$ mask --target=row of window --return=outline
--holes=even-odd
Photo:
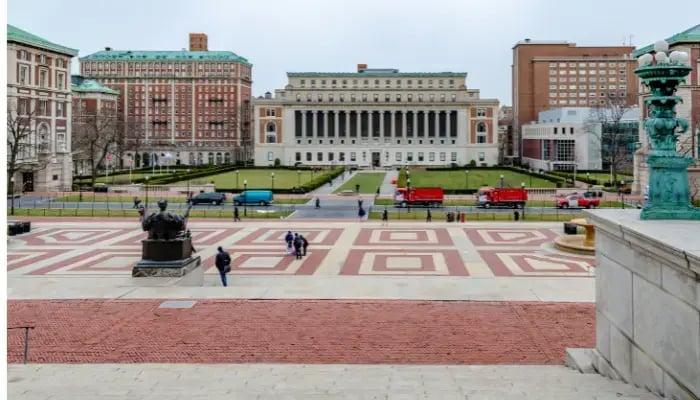
[[[350,80],[346,79],[339,80],[335,79],[310,79],[310,84],[311,88],[315,88],[318,80],[321,88],[325,88],[329,83],[332,88],[337,88],[339,84],[343,88],[347,88]],[[387,79],[383,80],[375,79],[372,82],[375,88],[381,87],[382,81],[386,88],[390,88],[392,87],[399,88],[403,87],[404,80],[400,79]],[[444,88],[446,83],[450,88],[454,88],[455,84],[455,79],[450,79],[448,80],[440,79],[435,81],[439,88]],[[412,88],[414,83],[414,79],[406,79],[405,82],[407,88]],[[424,83],[424,79],[416,79],[415,82],[417,88],[422,88]],[[360,79],[352,79],[352,88],[358,88],[360,84]],[[361,81],[364,88],[368,88],[370,85],[371,79],[365,79]],[[432,88],[434,83],[434,79],[426,79],[425,81],[428,88]],[[300,85],[302,88],[306,87],[306,79],[300,79]]]
[[[588,63],[584,62],[577,62],[579,63],[572,62],[566,63],[564,62],[556,63],[553,62],[548,64],[550,68],[557,67],[563,68],[568,67],[579,67],[583,68],[588,67],[592,68],[597,67],[603,67],[614,68],[617,64],[617,67],[626,67],[628,63],[622,62],[617,63],[613,62],[592,62]]]
[[[609,75],[613,75],[617,74],[622,75],[626,75],[626,70],[612,70],[614,69],[606,70],[602,69],[598,70],[557,70],[549,69],[549,75]]]
[[[195,69],[206,71],[235,71],[237,62],[219,63],[212,62],[182,63],[147,62],[128,62],[127,60],[126,65],[130,68],[141,70],[147,70],[151,71],[156,70],[170,71],[175,70],[190,71]],[[84,62],[83,65],[86,69],[105,70],[121,70],[125,62],[93,62]]]
[[[549,95],[550,98],[563,97],[568,97],[572,98],[577,97],[588,97],[593,98],[597,97],[610,98],[620,97],[624,98],[627,95],[623,92],[619,92],[619,94],[612,92],[600,92],[599,97],[598,94],[593,92],[589,93],[582,92],[576,93],[571,92],[567,93],[562,93],[550,92]]]
[[[609,85],[553,85],[549,85],[549,90],[556,90],[557,88],[560,90],[586,90],[590,89],[594,90],[599,89],[617,89],[618,85],[611,84]],[[626,89],[626,85],[622,84],[618,87],[621,89]]]
[[[314,161],[312,152],[305,152],[305,160],[302,160],[302,152],[295,152],[295,158],[296,162],[322,162],[326,161],[331,162],[335,161],[335,155],[337,154],[339,162],[346,162],[346,158],[351,162],[357,162],[357,152],[326,152],[316,152],[316,158]],[[415,161],[413,152],[405,152],[405,162],[425,162],[425,152],[417,152]],[[394,161],[399,162],[403,162],[403,152],[394,152]],[[436,161],[436,152],[428,152],[427,162],[432,162]],[[437,154],[441,162],[447,162],[447,152],[439,152]],[[450,162],[457,162],[457,152],[450,152]],[[368,152],[363,150],[360,154],[363,162],[367,162]],[[391,152],[385,152],[385,162],[391,162]],[[274,157],[274,152],[268,152],[268,161],[274,161],[270,157]],[[483,161],[485,154],[480,152],[480,157]]]
[[[48,57],[43,54],[35,54],[34,59],[36,63],[48,66],[52,65],[52,59],[54,65],[59,68],[67,68],[68,62],[66,59],[58,57],[54,59],[53,57]],[[31,61],[32,57],[32,53],[25,50],[18,50],[17,55],[17,60]]]
[[[557,78],[555,77],[550,77],[549,80],[550,83],[567,83],[565,82],[574,83],[579,82],[584,83],[589,82],[593,83],[602,82],[600,83],[609,82],[618,82],[626,84],[626,78],[624,77],[617,78],[613,77],[605,78],[607,77],[602,77],[598,78],[594,77],[577,77],[579,78],[573,77],[568,78],[562,77]]]
[[[52,105],[55,104],[55,116],[65,118],[67,115],[67,108],[66,103],[48,100],[35,100],[33,104],[31,99],[21,98],[17,100],[17,111],[18,115],[27,115],[32,114],[36,116],[44,116],[51,117],[53,112]]]
[[[589,100],[581,99],[577,101],[576,99],[570,100],[554,100],[550,99],[549,105],[578,105],[582,106],[591,105],[595,105],[599,104],[603,105],[607,103],[606,100]]]
[[[390,139],[392,138],[385,138],[384,143],[389,144],[394,143],[399,146],[402,142],[402,139],[398,138]],[[477,134],[477,144],[487,144],[487,136],[484,134]],[[445,139],[440,139],[437,141],[434,139],[430,139],[425,142],[433,146],[437,142],[441,145],[445,145],[446,141]],[[266,137],[266,143],[275,143],[276,139],[276,134],[268,133]],[[313,145],[315,141],[317,145],[324,145],[324,139],[318,139],[314,141],[313,139],[307,139],[307,144]],[[369,144],[368,138],[363,138],[360,143],[364,146]],[[336,139],[327,139],[327,143],[330,145],[336,144]],[[337,144],[343,145],[347,144],[345,139],[338,139]],[[350,139],[349,144],[353,145],[357,144],[357,139]],[[424,145],[424,140],[419,138],[416,143],[419,145]],[[406,142],[408,145],[412,145],[414,141],[413,139],[407,139]],[[456,140],[454,139],[450,139],[450,144],[455,146]],[[296,144],[301,146],[302,140],[297,138]],[[378,144],[380,139],[374,139],[374,144]]]
[[[60,90],[64,90],[66,87],[66,74],[63,72],[56,72],[52,86],[49,78],[50,71],[48,68],[38,67],[39,74],[37,83],[40,88],[54,88]],[[32,85],[31,67],[28,65],[24,65],[20,64],[19,67],[17,79],[17,84],[29,86]]]
[[[344,102],[346,99],[345,93],[341,93],[337,95],[332,93],[326,95],[325,100],[324,99],[324,95],[319,93],[316,96],[316,102],[325,102],[323,101],[334,102],[337,97],[339,102]],[[382,96],[375,93],[371,98],[375,102],[380,102],[380,98],[385,102],[392,102],[392,95],[387,93]],[[400,102],[405,98],[405,102],[413,102],[414,98],[414,95],[409,93],[403,98],[401,94],[394,94],[393,101]],[[431,102],[435,102],[436,98],[436,94],[429,94],[427,97],[422,94],[418,94],[416,97],[418,102],[422,102],[426,99]],[[358,97],[355,93],[349,95],[349,101],[354,102],[358,102]],[[367,93],[360,96],[362,102],[368,102],[370,98]],[[439,102],[446,102],[446,94],[440,94],[437,98]],[[306,101],[310,102],[314,101],[314,96],[311,94],[306,94]],[[457,96],[455,93],[450,96],[450,102],[457,102]],[[302,94],[296,94],[296,102],[302,102]]]

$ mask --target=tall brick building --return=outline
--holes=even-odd
[[[518,153],[511,156],[520,157],[522,148],[521,135],[522,125],[537,120],[539,112],[552,108],[569,107],[604,107],[611,98],[622,99],[629,105],[637,104],[638,81],[633,72],[636,67],[636,61],[629,56],[635,48],[631,46],[578,47],[573,43],[554,41],[534,41],[526,39],[517,43],[513,48],[512,81],[512,99],[515,142],[520,144],[513,149]]]
[[[250,159],[252,151],[249,130],[252,76],[252,66],[246,59],[228,51],[160,51],[114,50],[108,47],[101,51],[80,58],[80,72],[84,77],[94,79],[103,85],[120,92],[118,107],[124,121],[126,145],[121,151],[122,166],[126,166],[131,158],[135,167],[147,166],[168,154],[172,155],[171,163],[192,165],[228,163]],[[207,47],[205,34],[203,43],[200,39],[191,44]]]

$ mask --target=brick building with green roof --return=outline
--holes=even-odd
[[[688,120],[690,128],[686,133],[680,136],[677,145],[678,151],[696,159],[695,167],[689,169],[690,188],[700,187],[700,53],[700,23],[684,31],[675,34],[666,39],[669,44],[669,51],[683,51],[689,53],[689,66],[694,69],[688,76],[685,83],[679,86],[676,95],[681,97],[683,101],[676,109],[677,116]],[[643,193],[649,181],[649,173],[645,162],[648,152],[648,139],[640,123],[640,146],[635,155],[634,170],[634,181],[632,190],[637,193]],[[639,103],[642,119],[648,115],[648,106],[643,100],[648,94],[647,88],[642,88],[639,98]],[[636,49],[631,55],[635,58],[653,51],[653,43]]]
[[[7,85],[8,119],[7,130],[9,142],[7,167],[8,181],[13,181],[13,191],[39,191],[43,192],[71,190],[73,167],[71,157],[72,145],[72,114],[70,76],[71,59],[78,54],[78,50],[58,44],[14,26],[7,24]],[[28,119],[29,125],[24,124]]]
[[[153,160],[190,165],[230,163],[251,159],[252,149],[250,134],[250,108],[252,92],[252,65],[247,59],[229,51],[188,50],[171,51],[117,50],[107,47],[103,50],[79,58],[81,75],[119,92],[118,109],[124,121],[125,147],[120,149],[119,162],[124,166],[131,162],[136,167],[150,166]],[[169,152],[173,158],[165,157]]]

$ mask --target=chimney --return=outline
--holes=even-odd
[[[368,65],[366,64],[357,64],[357,71],[358,73],[363,71],[367,69],[368,67]]]
[[[113,49],[110,47],[105,47],[105,51],[110,51]]]
[[[525,43],[528,43],[532,40],[530,38],[525,38]]]
[[[208,39],[206,33],[189,33],[189,51],[208,51]]]
[[[264,97],[266,99],[272,99],[272,95],[271,92],[267,91],[269,92],[265,92]]]

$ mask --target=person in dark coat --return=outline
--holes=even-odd
[[[430,209],[428,209],[427,212],[426,218],[426,222],[432,222],[432,215]]]
[[[388,227],[388,210],[385,208],[382,213],[382,225],[387,225]]]
[[[241,220],[239,215],[239,211],[238,207],[234,207],[234,212],[233,214],[234,222],[240,222]]]
[[[303,253],[303,257],[307,255],[307,249],[309,245],[309,243],[307,239],[302,235],[299,236],[302,242]]]
[[[220,245],[217,250],[219,251],[216,255],[215,262],[216,267],[220,274],[221,280],[224,287],[227,287],[226,267],[230,268],[231,259],[229,253],[224,251]]]
[[[302,259],[302,250],[303,242],[299,235],[295,233],[295,237],[293,243],[295,255],[295,259]]]
[[[291,254],[292,253],[293,243],[294,237],[291,231],[287,231],[289,232],[285,235],[285,240],[286,244],[287,254]]]

